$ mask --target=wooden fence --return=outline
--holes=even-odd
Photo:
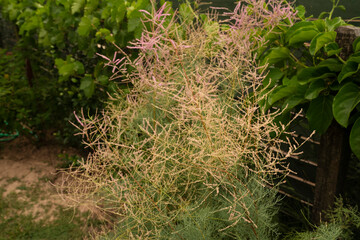
[[[321,136],[315,135],[315,137],[302,146],[303,154],[295,158],[288,158],[290,168],[297,174],[290,174],[287,179],[287,183],[279,191],[285,195],[294,198],[312,208],[312,222],[318,224],[322,221],[327,221],[324,217],[324,212],[333,206],[336,197],[343,193],[344,182],[351,153],[349,145],[349,134],[348,129],[342,128],[334,119],[327,131]],[[347,59],[352,52],[352,44],[355,39],[360,36],[360,28],[352,26],[342,26],[337,29],[337,36],[336,41],[343,50],[340,55],[343,59]],[[305,117],[303,116],[292,125],[292,129],[296,134],[295,138],[299,140],[304,139],[310,135]]]

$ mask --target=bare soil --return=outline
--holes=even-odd
[[[15,192],[20,200],[26,200],[32,197],[36,193],[37,202],[25,211],[42,218],[50,219],[54,216],[53,212],[58,205],[67,206],[66,201],[57,192],[53,184],[59,176],[56,171],[62,163],[59,157],[60,154],[76,155],[80,152],[73,148],[52,144],[44,144],[38,147],[29,140],[25,138],[18,138],[10,142],[0,142],[0,186],[3,190],[3,198]],[[28,193],[30,189],[33,193]]]
[[[77,149],[63,146],[49,140],[49,143],[35,144],[26,138],[21,137],[9,142],[0,142],[0,187],[3,199],[11,194],[15,195],[17,199],[23,202],[30,202],[33,204],[26,204],[26,209],[20,214],[30,214],[37,217],[34,219],[50,221],[57,217],[55,213],[59,207],[67,209],[74,208],[74,204],[70,202],[67,196],[61,195],[57,192],[56,186],[63,184],[63,179],[61,167],[64,167],[64,160],[60,156],[66,156],[71,157],[76,156],[80,157],[82,153]],[[87,202],[82,203],[77,203],[74,212],[89,213],[91,217],[99,220],[103,220],[101,214],[92,206]]]

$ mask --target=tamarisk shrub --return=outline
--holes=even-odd
[[[276,212],[276,191],[268,186],[276,186],[274,178],[288,174],[284,159],[294,153],[296,146],[289,145],[286,137],[279,138],[285,133],[285,126],[274,125],[273,120],[280,113],[262,112],[258,104],[264,97],[259,88],[264,77],[263,69],[256,64],[256,50],[266,41],[265,36],[275,25],[287,24],[295,15],[290,6],[277,0],[263,1],[248,0],[238,4],[234,12],[226,14],[230,20],[226,23],[218,21],[215,16],[197,15],[185,4],[179,14],[170,14],[166,4],[153,13],[142,11],[147,17],[143,24],[149,28],[129,47],[140,50],[138,58],[132,61],[120,48],[112,57],[103,56],[116,74],[125,76],[133,86],[129,93],[119,90],[118,94],[112,97],[103,113],[91,118],[77,116],[85,144],[94,150],[93,154],[78,167],[67,172],[67,176],[78,181],[70,181],[59,189],[71,195],[74,201],[90,201],[115,221],[115,228],[108,238],[123,239],[274,239],[276,235],[276,223],[272,220]],[[288,144],[287,152],[280,151],[280,145]]]

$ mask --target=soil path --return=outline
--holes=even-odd
[[[48,144],[37,147],[28,140],[24,138],[19,138],[9,142],[0,142],[0,187],[2,191],[2,198],[6,197],[12,194],[16,194],[18,200],[29,200],[34,199],[34,203],[25,211],[30,214],[51,220],[54,215],[53,212],[58,205],[66,206],[66,201],[60,197],[52,183],[54,183],[58,177],[56,173],[58,168],[63,163],[58,156],[61,154],[71,156],[78,154],[78,150],[53,144]]]

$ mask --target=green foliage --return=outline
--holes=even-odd
[[[14,51],[16,56],[21,55],[24,59],[15,61],[8,61],[10,57],[1,56],[1,96],[6,99],[4,103],[13,105],[0,109],[0,125],[5,120],[11,124],[7,128],[20,128],[16,124],[24,124],[34,131],[43,128],[46,122],[59,129],[69,129],[64,122],[70,119],[73,111],[83,108],[93,114],[97,108],[102,108],[102,101],[108,97],[107,92],[113,92],[117,83],[109,80],[112,73],[103,66],[107,61],[95,55],[97,53],[104,55],[111,55],[118,50],[113,43],[123,47],[136,37],[140,37],[143,27],[141,21],[142,13],[138,10],[150,10],[151,6],[150,1],[144,0],[119,1],[115,0],[106,1],[90,0],[53,1],[33,0],[23,1],[15,0],[0,0],[2,16],[17,25],[19,38],[17,47]],[[23,67],[25,59],[29,61],[34,74],[34,88],[30,89],[26,81]],[[3,78],[10,70],[14,70],[10,76],[13,83]],[[10,94],[10,84],[18,94]],[[9,116],[9,107],[13,110],[11,114],[18,116]],[[41,102],[41,106],[39,110],[35,105]]]
[[[331,12],[324,14],[318,20],[310,20],[305,18],[304,8],[300,7],[298,14],[300,20],[291,26],[276,27],[273,31],[276,37],[272,37],[267,44],[267,48],[260,49],[258,61],[264,64],[268,64],[267,70],[270,80],[264,82],[263,86],[271,92],[264,103],[265,110],[272,106],[277,106],[283,109],[285,115],[292,109],[301,107],[305,109],[310,128],[322,134],[326,131],[334,119],[343,127],[351,129],[350,145],[353,152],[360,158],[359,132],[360,132],[358,119],[360,104],[360,83],[359,79],[360,59],[360,40],[356,39],[353,44],[353,53],[347,60],[340,58],[341,49],[335,41],[337,34],[335,30],[340,26],[346,25],[344,21],[339,17],[332,18],[334,9],[343,7],[337,1],[333,1],[333,8]],[[272,76],[272,72],[278,72],[278,76]]]
[[[44,127],[49,126],[50,115],[54,114],[53,109],[50,108],[52,104],[56,105],[56,101],[51,97],[57,94],[54,88],[54,85],[43,76],[39,78],[37,82],[32,85],[26,75],[25,62],[26,61],[24,55],[16,49],[12,52],[8,51],[5,49],[1,49],[0,52],[0,129],[4,131],[12,132],[16,129],[22,133],[27,134],[31,133],[31,127],[38,126]]]
[[[300,232],[295,234],[291,239],[295,240],[320,239],[326,240],[330,239],[334,240],[339,239],[349,240],[354,239],[353,232],[360,228],[360,214],[358,211],[357,207],[345,206],[342,198],[338,198],[333,209],[327,213],[328,222],[323,222],[320,226],[316,227],[315,231]]]
[[[5,197],[3,195],[3,189],[0,189],[0,239],[4,240],[8,239],[21,240],[32,239],[36,240],[45,239],[56,239],[60,240],[77,239],[82,239],[90,234],[81,230],[84,226],[84,220],[86,216],[80,217],[78,213],[75,217],[74,212],[71,208],[66,210],[59,205],[53,213],[53,220],[43,219],[38,220],[39,216],[26,212],[31,205],[36,203],[31,200],[21,200],[17,194],[12,193]],[[100,224],[95,221],[90,222],[88,221],[89,224]],[[38,200],[38,196],[30,195],[36,200]],[[49,208],[49,206],[42,206],[45,208]],[[27,191],[29,189],[23,189]]]

